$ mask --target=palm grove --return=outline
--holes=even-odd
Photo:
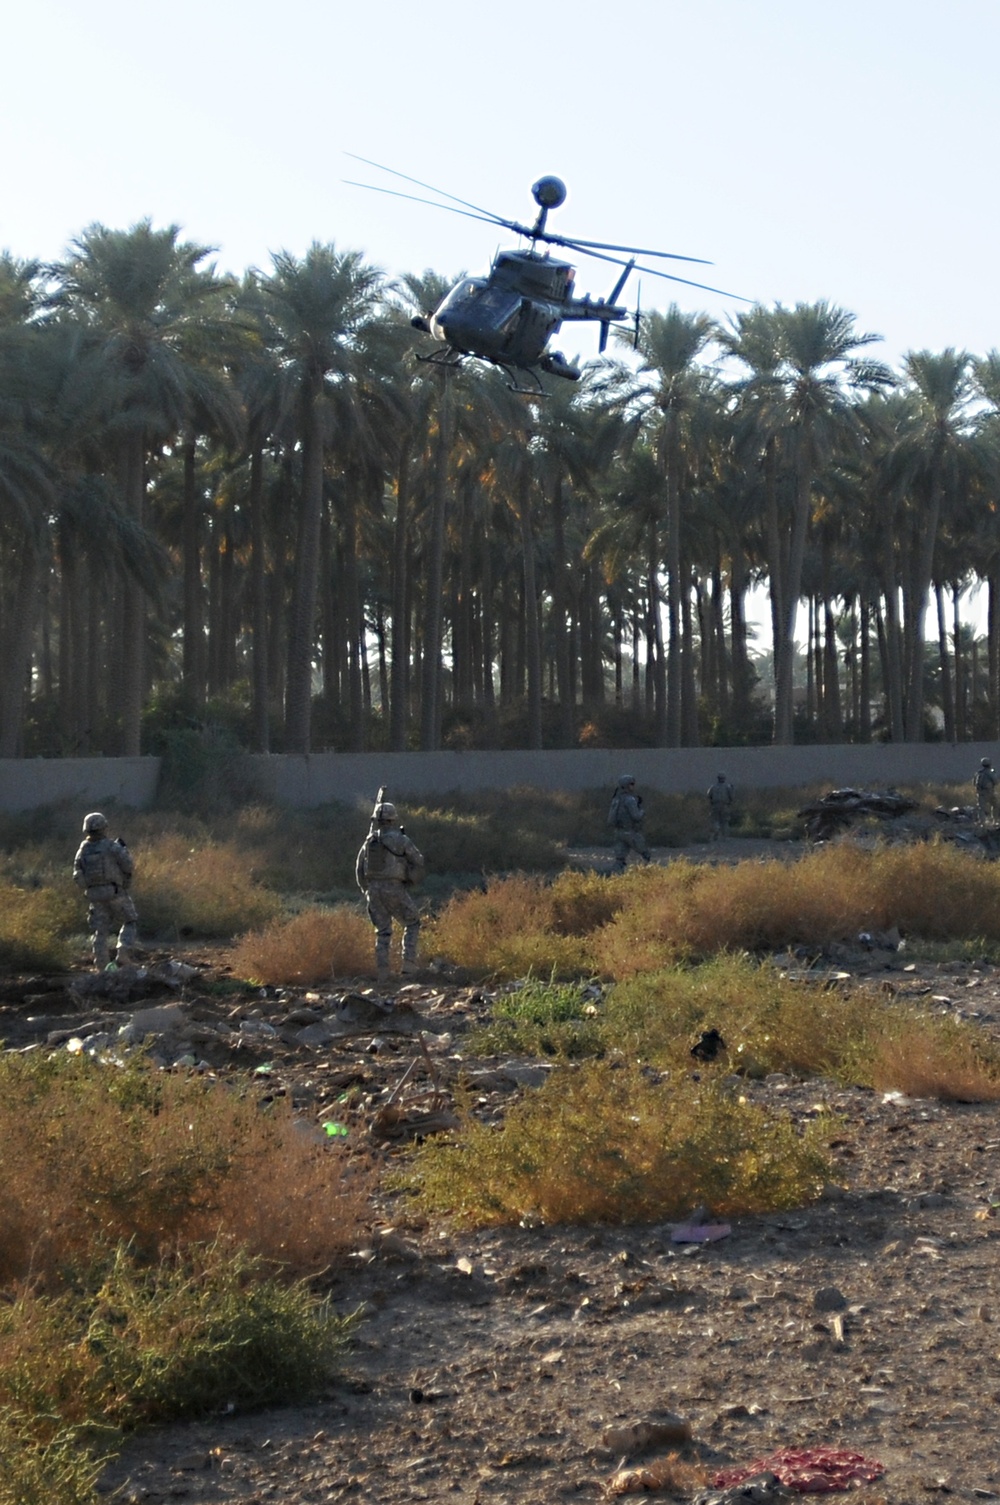
[[[592,364],[579,386],[554,380],[541,398],[511,392],[502,373],[471,364],[451,372],[417,361],[410,314],[433,306],[446,286],[430,272],[392,285],[361,254],[322,244],[237,280],[217,274],[208,249],[144,222],[125,232],[90,226],[55,267],[0,257],[0,756],[140,752],[170,725],[225,725],[253,750],[619,745],[989,737],[1000,730],[1000,353],[911,352],[893,372],[872,356],[875,339],[831,303],[748,309],[723,326],[674,306],[642,316],[636,356]],[[989,630],[981,641],[960,618],[960,594],[975,582],[988,590]],[[770,602],[770,640],[756,645],[746,615],[754,587]]]

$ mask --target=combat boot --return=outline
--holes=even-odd
[[[419,970],[419,965],[415,958],[404,958],[401,963],[401,975],[415,975]]]
[[[380,987],[386,986],[390,983],[392,975],[391,971],[388,965],[379,965],[377,971],[377,982]]]

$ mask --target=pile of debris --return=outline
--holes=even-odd
[[[872,817],[882,820],[895,820],[918,809],[917,802],[892,790],[882,791],[861,791],[851,788],[834,790],[796,812],[804,821],[809,839],[818,842],[829,840],[860,821]]]

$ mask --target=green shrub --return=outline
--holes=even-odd
[[[263,1265],[229,1244],[198,1247],[150,1266],[137,1261],[133,1247],[120,1244],[103,1263],[76,1271],[66,1288],[54,1296],[24,1289],[0,1308],[0,1505],[91,1505],[101,1463],[92,1450],[109,1446],[119,1433],[143,1425],[217,1413],[224,1405],[244,1409],[304,1401],[314,1397],[338,1370],[352,1322],[337,1316],[301,1282],[286,1284],[269,1275]]]
[[[15,1407],[0,1407],[0,1455],[4,1463],[0,1471],[0,1505],[96,1505],[101,1498],[95,1488],[105,1460],[89,1449],[81,1439],[76,1428],[54,1425],[51,1418],[40,1418]]]
[[[492,1023],[470,1036],[469,1049],[476,1054],[523,1054],[557,1056],[572,1059],[601,1053],[603,1048],[597,1021],[598,1009],[593,998],[593,990],[587,984],[548,982],[530,978],[494,1002]]]
[[[681,1077],[653,1083],[640,1068],[616,1062],[592,1062],[556,1069],[545,1086],[515,1102],[501,1127],[485,1127],[467,1114],[456,1136],[426,1142],[417,1152],[410,1184],[426,1208],[472,1225],[516,1222],[526,1216],[539,1216],[547,1223],[644,1223],[679,1216],[701,1201],[723,1217],[801,1204],[818,1196],[830,1171],[818,1126],[799,1136],[789,1119],[773,1115],[712,1084]]]

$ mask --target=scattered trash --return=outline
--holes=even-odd
[[[704,1243],[718,1241],[731,1235],[732,1230],[729,1224],[699,1224],[681,1224],[673,1228],[671,1234],[671,1242],[678,1243]]]
[[[346,1126],[334,1121],[324,1121],[321,1126],[328,1137],[346,1137],[350,1134]]]
[[[716,1474],[713,1481],[716,1487],[727,1488],[745,1483],[760,1474],[771,1472],[784,1487],[805,1493],[823,1493],[847,1490],[864,1483],[873,1483],[885,1473],[885,1465],[854,1451],[820,1446],[806,1449],[781,1449],[744,1467],[725,1469]]]
[[[272,1062],[265,1062],[257,1066],[254,1070],[253,1075],[258,1076],[265,1077],[273,1075],[274,1067]]]

